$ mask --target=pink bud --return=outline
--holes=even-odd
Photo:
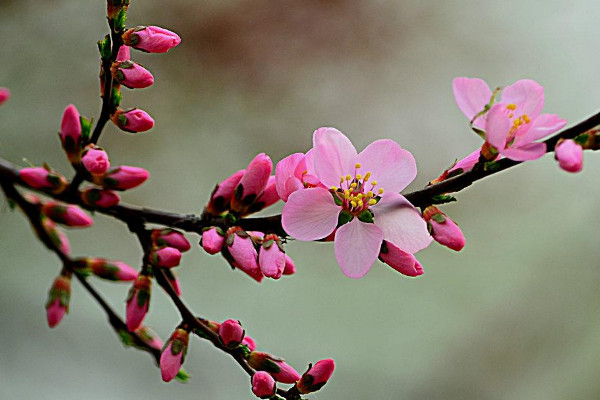
[[[286,254],[285,257],[285,265],[283,273],[283,275],[291,275],[296,273],[296,268],[294,263],[292,259]]]
[[[162,246],[166,245],[170,247],[176,248],[182,252],[188,251],[191,247],[189,242],[182,233],[172,229],[164,229],[160,230],[154,230],[152,234],[152,242],[158,246]]]
[[[119,110],[113,114],[112,121],[121,129],[125,131],[134,133],[146,131],[150,129],[154,126],[154,121],[148,113],[140,109],[135,108],[125,112]]]
[[[56,224],[50,219],[42,215],[41,221],[42,225],[52,241],[59,249],[62,253],[68,256],[70,253],[70,244],[68,238],[64,232],[56,226]]]
[[[273,234],[269,234],[264,237],[263,243],[260,249],[259,262],[261,272],[267,277],[275,279],[279,279],[284,271],[286,262],[285,258],[285,254],[278,236]]]
[[[135,281],[138,275],[137,270],[125,263],[120,261],[112,261],[100,258],[85,258],[80,260],[82,266],[87,267],[92,273],[101,278],[114,281]]]
[[[66,189],[67,185],[66,179],[60,174],[54,171],[50,171],[45,168],[39,167],[35,167],[31,168],[22,168],[19,173],[20,177],[26,184],[35,189],[47,189],[56,194],[60,193]]]
[[[130,60],[130,47],[125,45],[122,45],[119,49],[116,61],[126,61]]]
[[[146,52],[155,53],[164,53],[176,46],[182,41],[179,36],[173,32],[156,26],[140,26],[135,28],[130,29],[123,34],[123,40],[125,44]]]
[[[270,176],[266,187],[261,195],[257,199],[249,208],[247,212],[248,214],[256,212],[268,207],[280,200],[276,187],[275,176]]]
[[[143,341],[143,342],[149,346],[154,349],[162,350],[163,346],[163,343],[159,336],[153,330],[146,326],[142,326],[133,332]]]
[[[215,254],[221,251],[225,240],[224,234],[221,228],[216,227],[212,227],[202,232],[201,244],[203,248],[207,253],[211,254]]]
[[[149,172],[142,168],[127,166],[119,166],[111,169],[101,176],[93,176],[93,182],[107,189],[120,190],[127,190],[139,186],[149,178]]]
[[[70,104],[64,110],[62,119],[60,136],[62,144],[70,160],[74,162],[79,160],[80,152],[82,129],[80,115],[74,104]]]
[[[179,371],[184,360],[187,351],[189,340],[189,333],[183,329],[177,329],[171,336],[166,347],[161,354],[160,363],[161,374],[163,381],[168,382],[175,378]]]
[[[334,360],[329,359],[319,361],[306,372],[302,376],[302,377],[296,386],[298,390],[301,394],[306,394],[317,391],[323,386],[325,385],[330,378],[334,370],[335,366]]]
[[[276,381],[283,383],[295,383],[300,379],[300,375],[289,365],[282,359],[271,355],[267,353],[252,351],[248,358],[248,364],[256,370],[262,370],[268,372]]]
[[[118,194],[112,191],[108,190],[104,190],[93,188],[85,188],[81,193],[81,199],[83,203],[89,206],[101,208],[105,208],[112,207],[116,205],[120,202],[120,198]]]
[[[55,222],[71,227],[87,227],[93,225],[93,220],[82,210],[78,206],[72,205],[65,205],[53,202],[48,202],[42,206],[41,212]]]
[[[230,319],[221,323],[219,330],[219,336],[221,340],[225,346],[231,349],[238,347],[242,343],[245,333],[239,321]]]
[[[210,200],[206,208],[206,211],[212,214],[217,215],[228,209],[236,187],[240,181],[246,170],[239,170],[219,184],[217,186],[213,192]]]
[[[148,276],[139,274],[128,294],[126,312],[126,321],[127,329],[132,332],[139,328],[148,311],[151,291],[151,278]]]
[[[235,190],[231,203],[232,210],[243,214],[251,204],[255,202],[265,189],[272,171],[272,162],[269,156],[265,155],[264,153],[260,153],[251,161]]]
[[[252,377],[252,391],[256,396],[260,398],[265,399],[269,398],[275,395],[276,391],[276,383],[274,379],[267,372],[261,371],[257,371]]]
[[[100,148],[96,147],[92,145],[84,152],[81,161],[85,168],[93,175],[101,175],[105,173],[110,167],[110,163],[106,152]]]
[[[46,305],[48,326],[51,328],[55,327],[62,319],[68,311],[71,289],[71,279],[69,276],[59,275],[55,280],[49,292],[48,299]]]
[[[431,234],[436,241],[441,244],[448,247],[453,250],[459,251],[465,246],[465,238],[459,227],[446,215],[434,206],[428,206],[423,212],[423,216],[429,225]]]
[[[178,249],[171,247],[161,247],[163,248],[154,249],[150,256],[150,262],[154,265],[160,267],[167,268],[171,268],[179,265],[181,260],[181,253]]]
[[[10,97],[10,91],[8,88],[0,87],[0,105],[1,105],[7,101]]]
[[[134,62],[127,60],[128,61],[115,62],[111,70],[113,76],[116,81],[131,89],[145,88],[151,86],[154,82],[153,76],[150,72],[140,65]]]
[[[583,147],[571,139],[560,141],[555,150],[555,157],[559,164],[560,168],[568,172],[575,173],[582,170],[583,158]]]
[[[256,345],[255,340],[251,337],[246,335],[243,340],[241,344],[246,345],[251,352],[255,350],[256,349]]]
[[[260,270],[257,260],[257,252],[252,241],[245,231],[238,227],[233,227],[228,230],[225,243],[226,243],[228,252],[232,257],[235,263],[234,266],[238,268],[250,276],[258,282],[262,282],[263,275]]]
[[[164,272],[169,282],[178,296],[181,296],[182,292],[181,293],[181,288],[177,273],[174,269],[164,269]]]
[[[412,254],[403,251],[391,243],[384,240],[380,251],[379,257],[382,261],[390,266],[397,271],[407,276],[414,277],[424,274],[421,264],[416,260]]]

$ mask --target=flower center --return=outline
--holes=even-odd
[[[516,118],[514,112],[516,110],[517,106],[513,103],[506,105],[507,116],[512,120],[512,125],[507,135],[508,140],[507,141],[507,147],[516,138],[516,134],[520,127],[527,124],[531,122],[530,118],[527,114],[523,114]]]
[[[371,180],[371,172],[367,172],[363,174],[358,173],[361,167],[361,163],[356,163],[355,166],[354,176],[349,174],[345,176],[340,177],[340,186],[332,186],[330,189],[337,204],[342,206],[344,210],[349,212],[355,216],[366,210],[371,206],[377,204],[384,191],[382,187],[377,188],[379,182]]]

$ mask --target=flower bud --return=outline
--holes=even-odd
[[[570,138],[559,142],[555,149],[555,159],[558,161],[560,168],[568,172],[575,173],[582,170],[583,156],[583,147]]]
[[[221,251],[222,248],[225,241],[225,235],[222,229],[218,227],[212,227],[202,232],[201,244],[203,248],[207,253],[211,254],[215,254]]]
[[[93,182],[107,189],[120,190],[127,190],[139,186],[148,179],[149,175],[148,171],[142,168],[127,166],[121,166],[112,168],[103,175],[99,176],[93,176]]]
[[[428,225],[431,234],[437,242],[455,251],[459,251],[465,246],[465,238],[459,227],[446,215],[434,206],[429,206],[423,212],[423,216]]]
[[[76,269],[83,269],[84,272],[88,270],[95,275],[101,278],[113,281],[135,281],[138,275],[138,271],[124,262],[118,261],[112,261],[101,258],[83,258],[76,261]]]
[[[164,272],[169,282],[178,296],[181,296],[181,288],[177,273],[174,269],[164,269]]]
[[[251,337],[246,335],[243,339],[242,344],[247,346],[250,352],[254,351],[256,349],[256,345],[255,340]]]
[[[133,332],[145,343],[145,344],[154,349],[162,350],[163,346],[163,343],[158,334],[148,327],[146,326],[142,326]]]
[[[54,202],[47,202],[42,207],[41,212],[55,222],[71,227],[87,227],[93,225],[93,220],[82,210],[78,206],[72,205],[65,205]]]
[[[177,329],[171,336],[167,343],[167,344],[161,355],[160,364],[161,373],[163,381],[168,382],[175,378],[181,368],[187,351],[189,340],[189,333],[183,329]]]
[[[275,176],[270,176],[266,187],[261,195],[257,199],[248,209],[247,214],[257,212],[272,205],[280,200],[276,187]]]
[[[58,194],[62,192],[66,189],[68,183],[65,177],[55,171],[40,167],[35,167],[31,168],[22,168],[19,172],[19,176],[26,184],[35,189],[44,189],[49,191],[54,194]]]
[[[206,212],[216,215],[220,214],[228,209],[236,187],[240,181],[246,170],[240,170],[235,173],[216,186],[211,196],[211,198],[206,208]]]
[[[140,65],[134,62],[128,60],[124,61],[116,62],[112,65],[111,70],[112,75],[117,82],[131,89],[145,88],[151,86],[154,82],[153,76],[150,72]]]
[[[176,46],[182,41],[179,36],[173,32],[156,26],[140,26],[127,30],[123,35],[123,42],[127,45],[146,52],[153,53],[164,53]]]
[[[219,334],[219,330],[221,325],[219,322],[205,319],[199,318],[198,318],[201,322],[205,324],[211,331],[217,334]]]
[[[71,276],[59,275],[55,280],[49,292],[48,299],[46,305],[47,315],[47,319],[49,327],[52,328],[59,324],[59,323],[68,311],[71,291]]]
[[[140,109],[135,108],[128,111],[117,110],[111,118],[112,118],[113,123],[123,130],[132,133],[143,132],[151,129],[154,125],[154,120],[148,113]]]
[[[264,241],[260,248],[259,261],[261,272],[267,277],[275,279],[279,279],[284,271],[286,262],[285,255],[279,237],[274,234],[269,234],[264,237]]]
[[[190,244],[183,234],[175,230],[171,229],[162,229],[160,230],[154,230],[152,233],[152,240],[155,245],[160,246],[167,246],[175,248],[182,252],[186,252],[191,248]]]
[[[257,371],[252,377],[252,391],[254,395],[262,399],[266,399],[271,397],[275,395],[276,391],[276,383],[274,379],[267,372],[263,371]]]
[[[263,275],[257,262],[257,252],[252,241],[246,232],[239,227],[232,227],[227,232],[225,243],[226,243],[226,248],[234,261],[233,266],[238,268],[247,274],[258,282],[262,282]]]
[[[126,13],[129,4],[129,0],[107,0],[107,17],[110,19],[115,19],[124,8]]]
[[[245,213],[250,205],[252,205],[263,192],[265,189],[272,171],[272,163],[270,157],[261,152],[251,161],[240,181],[234,190],[234,194],[231,203],[231,209],[241,214]]]
[[[126,61],[130,60],[130,47],[125,45],[121,45],[123,46],[120,46],[117,56],[116,61]]]
[[[285,266],[283,271],[283,275],[291,275],[296,273],[296,268],[294,263],[292,259],[286,254],[285,257]]]
[[[1,105],[7,101],[10,97],[10,91],[8,88],[0,87],[0,105]]]
[[[242,327],[240,322],[236,320],[229,319],[221,323],[219,330],[219,336],[223,344],[228,348],[232,349],[238,347],[242,343],[245,333],[244,329]]]
[[[181,260],[181,253],[178,249],[171,247],[164,247],[160,248],[155,248],[149,256],[149,260],[152,265],[165,268],[171,268],[179,265]]]
[[[44,229],[52,241],[59,249],[63,254],[68,256],[70,253],[70,244],[68,238],[64,232],[58,228],[54,222],[50,219],[42,215],[41,218],[41,222]]]
[[[61,125],[60,137],[62,145],[70,161],[73,163],[79,162],[82,145],[82,129],[80,115],[74,104],[70,104],[64,109]]]
[[[103,190],[95,188],[85,188],[81,193],[81,199],[83,203],[91,207],[104,208],[112,207],[116,205],[120,202],[120,198],[118,194],[112,191],[108,190]]]
[[[139,328],[148,311],[150,299],[152,279],[149,276],[140,274],[135,281],[128,294],[126,302],[127,302],[126,313],[126,321],[127,329],[132,332]]]
[[[302,376],[296,386],[300,394],[306,394],[317,391],[323,386],[325,385],[330,378],[334,370],[335,366],[334,360],[329,359],[319,361],[306,372]]]
[[[300,375],[282,359],[263,352],[258,352],[254,351],[249,354],[248,363],[249,365],[256,370],[268,372],[276,381],[283,383],[295,383],[300,379]]]
[[[423,270],[421,265],[412,254],[403,251],[391,243],[384,240],[381,247],[381,251],[379,255],[380,260],[387,264],[397,271],[407,276],[415,277],[423,274]]]
[[[94,145],[89,145],[82,155],[81,162],[86,169],[93,175],[101,175],[105,173],[110,168],[110,164],[107,153],[102,149]]]

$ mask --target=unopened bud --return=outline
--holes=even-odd
[[[173,289],[178,296],[181,296],[181,286],[176,271],[173,269],[164,269],[164,272],[167,278],[167,279],[173,288]]]
[[[183,329],[177,329],[171,336],[167,343],[167,344],[161,355],[160,364],[161,373],[163,381],[168,382],[172,380],[177,374],[181,368],[188,348],[189,338],[189,333]]]
[[[272,205],[280,200],[277,190],[276,185],[275,176],[270,176],[266,187],[263,192],[249,208],[247,212],[248,214],[252,213],[257,212]]]
[[[150,299],[152,279],[148,276],[139,274],[128,294],[126,312],[126,321],[127,329],[132,332],[139,328],[148,311]]]
[[[284,249],[278,236],[274,234],[269,234],[264,237],[264,241],[260,248],[259,261],[261,272],[267,277],[275,279],[279,279],[284,271],[286,262]]]
[[[64,109],[61,125],[60,137],[62,145],[70,161],[73,163],[79,162],[82,148],[82,130],[80,114],[74,105],[71,104]]]
[[[421,265],[412,254],[403,251],[391,243],[384,240],[381,247],[381,251],[379,257],[382,261],[392,267],[392,268],[406,276],[415,277],[423,274],[423,270]]]
[[[265,155],[264,153],[260,153],[251,161],[237,186],[234,191],[234,195],[231,202],[231,206],[232,210],[242,214],[248,210],[249,206],[253,204],[265,189],[272,171],[272,162],[269,156]]]
[[[0,105],[1,105],[10,99],[10,91],[9,89],[4,87],[0,87]]]
[[[423,216],[429,227],[432,237],[439,243],[455,251],[459,251],[465,246],[465,238],[462,232],[456,223],[434,206],[428,206],[423,212]]]
[[[41,212],[55,222],[71,227],[87,227],[93,225],[93,219],[77,206],[73,205],[66,205],[54,202],[47,202],[42,207]]]
[[[128,61],[115,62],[111,68],[111,73],[116,81],[131,89],[145,88],[151,86],[154,82],[154,77],[150,72],[140,65],[134,62],[127,60]]]
[[[134,133],[147,131],[154,126],[154,120],[148,113],[140,109],[135,108],[128,111],[117,110],[111,118],[114,123],[121,129],[128,132]]]
[[[68,183],[64,176],[55,171],[40,167],[34,167],[30,168],[24,168],[19,171],[19,176],[26,184],[35,189],[41,189],[48,190],[54,194],[58,194],[62,192],[66,189]]]
[[[152,233],[152,240],[155,245],[160,246],[167,246],[175,248],[182,252],[188,251],[191,247],[189,242],[182,233],[172,229],[163,229],[159,230],[154,230]]]
[[[250,354],[248,358],[248,364],[256,370],[268,372],[276,381],[283,383],[295,383],[300,379],[300,375],[289,365],[282,359],[266,353],[253,351]]]
[[[296,273],[296,268],[294,263],[292,259],[286,254],[285,257],[285,265],[283,273],[283,275],[291,275]]]
[[[321,360],[316,363],[306,372],[302,376],[296,386],[300,394],[306,394],[317,391],[323,386],[325,385],[330,378],[334,370],[335,366],[334,360],[330,359],[324,359],[326,360]]]
[[[211,199],[206,207],[206,212],[217,215],[229,209],[230,203],[235,189],[245,172],[245,170],[240,170],[235,173],[217,185],[217,186],[211,195]]]
[[[246,345],[251,353],[253,351],[256,349],[256,345],[255,340],[251,337],[247,335],[243,338],[242,345]]]
[[[245,333],[239,321],[230,319],[221,323],[219,330],[219,336],[223,344],[227,347],[231,349],[238,347],[242,343]]]
[[[225,235],[222,229],[218,227],[212,227],[203,231],[202,234],[201,244],[203,248],[207,253],[211,254],[215,254],[221,251],[223,247],[225,240]]]
[[[127,45],[146,52],[153,53],[163,53],[178,45],[181,41],[180,37],[175,33],[160,27],[154,26],[138,26],[138,27],[130,29],[123,34],[123,42]]]
[[[276,391],[276,383],[274,379],[267,372],[263,371],[257,371],[252,377],[251,384],[252,382],[252,391],[254,395],[262,399],[267,399],[275,395]]]
[[[111,169],[101,176],[93,176],[93,182],[107,189],[118,190],[127,190],[139,186],[148,179],[149,175],[148,171],[142,168],[127,166],[120,166]]]
[[[86,169],[88,171],[93,175],[101,175],[105,173],[110,168],[110,164],[108,156],[106,152],[102,149],[94,145],[91,145],[86,148],[82,154],[81,162]]]
[[[555,159],[558,161],[560,168],[568,172],[575,173],[582,170],[583,162],[583,147],[570,138],[565,140],[559,141],[555,149]]]
[[[125,45],[122,45],[119,49],[117,56],[116,61],[126,61],[130,60],[130,47]]]
[[[46,217],[42,215],[41,220],[42,225],[44,229],[50,238],[52,242],[56,245],[63,254],[68,256],[70,253],[70,244],[68,238],[64,232],[59,228],[56,225],[53,221]]]
[[[88,271],[101,278],[113,281],[132,281],[136,279],[138,275],[137,270],[125,263],[120,261],[113,261],[100,258],[83,258],[76,261],[77,269],[82,268],[84,273]]]
[[[116,205],[120,202],[120,198],[118,194],[110,190],[105,190],[94,188],[85,188],[81,193],[81,199],[83,203],[91,207],[104,208],[112,207]]]
[[[227,250],[232,257],[235,263],[234,266],[240,269],[258,282],[262,282],[263,275],[257,262],[257,252],[252,241],[246,232],[239,227],[232,227],[227,232],[225,241]]]
[[[49,327],[52,328],[59,324],[59,323],[68,311],[71,289],[71,280],[70,276],[63,275],[59,275],[55,280],[49,292],[48,299],[46,305],[47,315],[47,319]]]
[[[149,260],[152,265],[165,268],[171,268],[179,265],[181,260],[181,252],[177,249],[172,247],[155,248],[149,256]]]
[[[146,344],[153,349],[162,350],[163,346],[163,343],[158,334],[148,327],[146,326],[142,326],[133,332]]]

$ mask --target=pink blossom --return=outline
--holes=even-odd
[[[423,269],[421,265],[412,254],[403,251],[390,242],[384,241],[379,256],[382,261],[390,266],[397,271],[406,276],[415,277],[423,274]]]
[[[559,130],[566,125],[566,121],[553,114],[540,114],[544,104],[544,89],[536,81],[525,79],[506,87],[502,92],[500,102],[493,104],[486,113],[476,118],[473,122],[473,126],[481,130],[485,130],[486,141],[501,155],[516,161],[534,160],[546,153],[546,143],[534,142]],[[492,92],[483,80],[475,78],[456,78],[453,84],[455,99],[462,112],[471,120],[479,113],[483,111],[488,104],[492,102]]]
[[[126,112],[119,110],[112,116],[112,121],[121,129],[125,131],[134,133],[147,131],[154,126],[154,120],[148,113],[140,109],[135,108]]]
[[[320,182],[314,174],[312,160],[313,150],[309,150],[306,154],[300,153],[295,153],[285,158],[278,163],[276,167],[276,189],[281,199],[285,202],[287,202],[289,195],[297,190],[309,187],[314,187],[318,186]]]
[[[231,201],[231,209],[240,213],[245,213],[249,206],[253,204],[266,188],[272,169],[272,162],[269,156],[265,155],[264,153],[260,153],[250,162],[234,191],[233,197]]]
[[[107,153],[102,149],[93,145],[91,145],[83,154],[81,161],[85,168],[93,175],[102,175],[110,168],[110,164]]]
[[[379,140],[372,143],[359,154],[346,136],[334,128],[321,128],[314,132],[313,143],[312,169],[317,179],[326,187],[314,187],[295,191],[290,194],[282,214],[282,226],[290,236],[303,241],[319,240],[328,237],[336,230],[334,245],[336,258],[344,274],[352,278],[359,278],[365,275],[378,257],[383,239],[387,240],[407,252],[413,253],[428,246],[432,239],[419,212],[398,192],[406,187],[416,176],[416,165],[413,156],[392,140]],[[338,220],[343,224],[338,227]]]
[[[262,282],[263,275],[258,264],[257,259],[258,255],[253,243],[247,233],[238,227],[232,227],[227,231],[226,238],[226,247],[234,262],[234,266],[247,274],[258,282]]]
[[[162,350],[163,346],[163,343],[158,334],[148,327],[146,326],[142,326],[133,332],[143,341],[143,342],[149,346],[154,349]]]
[[[86,258],[81,260],[86,267],[90,269],[93,274],[101,278],[114,281],[135,281],[138,275],[138,271],[126,263],[119,261],[112,261],[100,258]]]
[[[465,238],[462,232],[456,223],[434,206],[430,206],[424,210],[423,215],[430,228],[431,234],[435,241],[455,251],[459,251],[465,246]]]
[[[246,170],[239,170],[219,184],[217,186],[213,192],[210,200],[206,208],[206,211],[215,215],[222,213],[228,209],[236,187],[240,181]]]
[[[65,205],[54,202],[48,202],[42,206],[42,212],[49,218],[58,223],[71,227],[87,227],[93,225],[93,219],[77,206],[73,205]]]
[[[230,319],[221,323],[219,330],[219,336],[224,345],[229,348],[236,348],[242,343],[245,333],[239,321]]]
[[[276,383],[274,379],[267,372],[263,371],[256,371],[252,377],[252,391],[254,395],[260,398],[265,399],[269,398],[275,395],[276,391]]]
[[[583,147],[571,139],[560,141],[555,149],[555,157],[559,164],[560,168],[568,172],[575,173],[582,170],[583,158]]]
[[[125,45],[122,45],[119,49],[117,56],[116,61],[126,61],[130,60],[130,47]]]
[[[41,167],[33,167],[29,168],[22,168],[19,172],[19,176],[26,184],[35,189],[44,189],[56,194],[60,193],[65,190],[68,184],[64,176],[54,171]]]
[[[300,375],[288,364],[282,359],[269,354],[268,353],[252,351],[248,358],[248,362],[251,367],[258,371],[262,370],[267,372],[277,381],[283,383],[295,383],[300,379]]]
[[[163,381],[168,382],[172,380],[178,373],[184,360],[188,348],[189,338],[189,333],[183,329],[177,329],[171,336],[166,347],[161,354],[160,363],[161,374]]]
[[[49,327],[52,328],[59,324],[59,323],[68,311],[71,291],[71,280],[70,276],[63,275],[59,275],[55,280],[49,292],[48,299],[46,305],[47,315],[47,319]]]
[[[102,186],[107,189],[120,190],[127,190],[139,186],[149,178],[149,172],[142,168],[127,166],[120,166],[111,169],[101,176],[92,176],[94,183]]]
[[[254,351],[256,348],[255,340],[251,337],[246,335],[243,340],[242,343],[242,344],[247,346],[250,351]]]
[[[178,249],[171,247],[167,246],[153,250],[153,251],[150,255],[150,260],[152,264],[161,267],[167,268],[171,268],[179,265],[180,263],[182,254]]]
[[[140,327],[148,311],[150,299],[151,287],[151,277],[139,274],[128,294],[126,310],[126,324],[129,331],[132,332]]]
[[[118,194],[110,190],[105,190],[94,188],[85,188],[81,193],[81,199],[83,203],[89,206],[101,208],[105,208],[112,207],[116,205],[120,202],[120,198]]]
[[[294,263],[292,259],[286,254],[285,255],[285,266],[283,271],[283,275],[291,275],[296,273],[296,268]]]
[[[114,63],[111,71],[113,76],[116,81],[131,89],[145,88],[151,86],[154,82],[154,77],[149,71],[137,63],[128,60]]]
[[[325,385],[332,375],[335,367],[335,363],[333,359],[325,359],[319,361],[312,366],[307,372],[303,374],[296,386],[301,394],[306,394],[317,391],[323,386]]]
[[[221,228],[216,227],[212,227],[203,231],[202,234],[201,244],[203,248],[207,253],[211,254],[215,254],[221,251],[225,241],[225,235]]]
[[[191,247],[189,242],[182,233],[172,229],[163,229],[161,230],[154,230],[152,234],[152,239],[155,244],[159,246],[163,246],[166,245],[177,249],[182,252],[188,251]]]
[[[0,87],[0,105],[1,105],[7,101],[10,97],[10,91],[9,89],[4,87]]]
[[[267,277],[275,279],[279,279],[284,271],[286,262],[285,255],[279,237],[274,234],[269,234],[264,237],[264,241],[260,248],[259,259],[259,265],[262,273]]]
[[[178,45],[181,41],[180,37],[175,33],[160,27],[154,26],[141,26],[130,29],[124,33],[123,38],[125,44],[143,51],[153,53],[163,53]]]

